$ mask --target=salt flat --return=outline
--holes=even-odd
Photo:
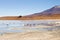
[[[35,31],[22,33],[8,33],[1,35],[0,36],[0,40],[60,40],[60,30],[56,30],[54,31]]]
[[[25,28],[22,29],[26,31],[24,32],[22,32],[10,33],[1,34],[0,36],[0,40],[60,40],[60,29],[52,30],[43,31],[45,30],[41,31],[43,30],[31,30],[27,28],[23,29]],[[37,28],[41,28],[39,27],[37,26]]]

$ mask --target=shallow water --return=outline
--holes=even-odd
[[[52,22],[55,23],[55,22],[60,22],[60,20],[0,20],[0,33],[6,33],[6,32],[24,32],[25,30],[22,29],[25,27],[26,28],[30,30],[38,30],[38,31],[51,31],[52,30],[60,29],[60,25],[59,26],[52,26],[52,25],[50,26],[50,24],[48,25],[48,24],[50,22],[50,23]],[[48,27],[42,27],[42,28],[35,28],[36,25],[38,27],[38,25],[44,25]],[[14,28],[17,28],[17,29],[14,29]],[[48,26],[50,26],[49,28]],[[33,27],[33,28],[32,27]],[[19,29],[19,30],[18,30]]]

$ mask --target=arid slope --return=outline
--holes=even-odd
[[[0,17],[0,20],[35,20],[48,19],[60,19],[60,6],[55,6],[42,12],[36,13],[30,15],[22,16],[23,17],[19,16],[10,16]]]

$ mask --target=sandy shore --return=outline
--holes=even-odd
[[[34,31],[30,32],[18,33],[8,33],[1,35],[0,36],[0,40],[60,40],[60,30],[57,30],[53,31]]]

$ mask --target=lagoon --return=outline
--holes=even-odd
[[[51,31],[51,30],[60,29],[60,23],[56,24],[56,22],[60,22],[60,20],[0,20],[0,33],[8,33],[8,32],[24,32],[28,30],[25,30],[25,29],[32,30],[33,31],[33,30],[38,30],[38,31],[49,31],[50,30]],[[39,27],[40,25],[42,25],[42,27]],[[43,25],[46,27],[43,27]],[[57,27],[56,25],[58,25]],[[26,28],[24,29],[24,28]],[[59,25],[58,24],[59,24]],[[48,26],[49,26],[49,27]],[[24,30],[23,29],[24,29]]]

